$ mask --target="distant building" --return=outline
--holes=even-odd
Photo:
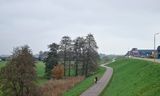
[[[160,59],[160,46],[158,46],[157,49],[157,58]]]
[[[138,50],[140,55],[140,57],[146,58],[153,57],[154,51],[155,50]]]
[[[131,51],[127,51],[129,52],[125,55],[130,56],[137,57],[148,58],[153,56],[153,54],[154,50],[146,49],[145,49],[131,48],[133,49]],[[160,50],[159,53],[160,55]]]
[[[130,55],[135,57],[139,57],[140,55],[140,54],[137,48],[133,48],[130,52]]]

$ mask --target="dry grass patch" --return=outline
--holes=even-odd
[[[46,83],[42,88],[42,90],[43,96],[62,96],[64,92],[70,89],[75,86],[75,85],[85,79],[83,78],[85,77],[79,76],[77,77],[72,77],[64,79],[58,80],[51,80]]]

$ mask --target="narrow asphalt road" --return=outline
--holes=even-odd
[[[111,78],[113,73],[113,69],[110,67],[105,66],[106,64],[102,64],[101,66],[106,68],[106,71],[102,77],[97,83],[98,84],[95,84],[80,95],[81,96],[99,96],[100,94],[108,84]],[[111,61],[113,62],[116,60],[114,59]],[[108,64],[110,63],[106,63]]]

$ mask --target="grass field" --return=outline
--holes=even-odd
[[[0,68],[4,66],[5,66],[6,62],[4,61],[0,61]]]
[[[89,77],[84,80],[80,83],[78,84],[74,87],[68,91],[64,93],[64,96],[78,96],[92,85],[94,84],[94,81],[93,81],[96,75],[99,79],[104,73],[105,72],[105,68],[101,67],[99,67],[99,68],[96,73],[96,74]]]
[[[45,64],[43,62],[39,61],[37,61],[36,63],[36,67],[37,77],[38,75],[37,83],[38,85],[42,85],[48,81],[44,76],[45,74]]]
[[[154,64],[153,62],[140,60],[132,59],[120,59],[122,60],[118,60],[110,65],[110,66],[114,68],[114,74],[112,79],[108,87],[105,88],[105,89],[100,96],[160,96],[160,64]]]
[[[45,64],[43,62],[39,61],[37,61],[36,64],[36,70],[38,77],[43,77],[45,74]]]

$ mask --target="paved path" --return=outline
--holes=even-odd
[[[97,83],[98,84],[95,84],[84,92],[85,93],[83,93],[79,96],[96,96],[100,95],[100,94],[103,90],[108,84],[111,78],[113,73],[113,69],[110,67],[104,66],[107,64],[102,64],[101,66],[106,68],[106,71],[102,77]],[[113,62],[116,60],[114,59],[111,61]]]

